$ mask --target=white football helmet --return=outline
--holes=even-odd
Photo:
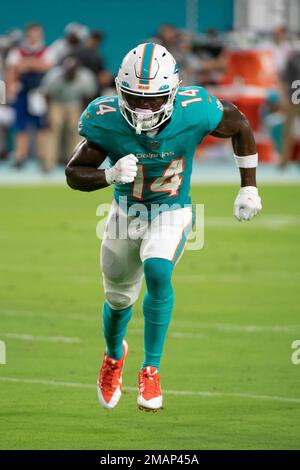
[[[174,58],[163,46],[153,43],[145,43],[139,45],[126,54],[119,69],[116,81],[116,87],[119,99],[119,104],[121,113],[130,126],[134,127],[138,135],[143,131],[149,131],[158,127],[171,116],[175,97],[179,84],[178,67]]]

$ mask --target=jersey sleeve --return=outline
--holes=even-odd
[[[80,117],[78,125],[78,133],[89,141],[103,148],[104,148],[104,140],[101,135],[101,130],[97,125],[95,121],[95,117],[93,116],[94,110],[92,109],[91,102],[84,111]]]
[[[176,97],[178,108],[181,112],[182,124],[186,129],[193,128],[195,139],[198,143],[202,141],[204,137],[214,131],[219,124],[223,116],[223,106],[219,99],[214,96],[209,94],[205,88],[197,86],[192,86],[188,87],[184,87],[180,88]]]
[[[207,105],[206,107],[207,111],[207,118],[208,124],[207,133],[210,133],[214,131],[220,123],[223,116],[223,112],[224,112],[222,103],[221,102],[218,98],[212,95],[211,95],[205,90]]]
[[[116,111],[116,107],[111,107],[104,104],[107,100],[101,97],[96,99],[90,103],[81,116],[78,125],[78,131],[80,135],[84,137],[89,141],[99,146],[108,153],[111,146],[112,136],[112,132],[116,124],[109,117],[111,114],[115,115],[118,113],[101,113],[99,106],[106,108]]]
[[[78,133],[87,140],[97,145],[103,149],[103,150],[107,150],[107,146],[106,144],[107,138],[105,129],[101,125],[101,121],[98,116],[96,112],[95,100],[93,100],[83,112],[79,119],[78,126]]]

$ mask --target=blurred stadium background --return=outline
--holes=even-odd
[[[182,80],[184,85],[201,84],[219,97],[231,100],[246,114],[255,131],[260,161],[267,167],[262,169],[265,178],[298,179],[298,172],[286,168],[289,161],[299,161],[300,147],[299,139],[300,119],[290,99],[291,84],[300,75],[300,8],[298,0],[251,1],[243,0],[212,0],[209,6],[198,0],[175,0],[170,7],[167,1],[154,0],[151,7],[154,13],[145,18],[141,2],[134,0],[130,2],[130,10],[124,1],[115,0],[112,5],[109,0],[93,1],[84,9],[81,2],[61,1],[58,16],[56,9],[49,9],[41,0],[32,0],[30,12],[19,8],[17,1],[3,3],[0,43],[0,78],[6,82],[6,104],[0,107],[0,130],[1,134],[0,157],[1,182],[37,179],[63,180],[62,171],[57,171],[57,164],[64,164],[69,157],[71,149],[78,139],[76,128],[78,117],[88,101],[96,96],[114,93],[114,76],[125,53],[139,42],[156,41],[165,45],[175,55],[180,67]],[[231,160],[232,151],[229,143],[207,138],[197,154],[198,161],[226,163]],[[229,179],[232,169],[217,165],[217,172]],[[203,171],[195,171],[195,177],[207,179],[208,175]],[[278,164],[287,171],[280,174],[271,170]]]
[[[0,78],[7,85],[0,109],[0,277],[0,338],[7,343],[7,365],[0,367],[0,448],[145,448],[149,449],[260,448],[300,448],[300,369],[291,363],[291,343],[300,337],[299,307],[300,257],[299,245],[300,225],[300,105],[293,105],[290,96],[292,83],[300,78],[300,0],[152,0],[150,4],[141,0],[61,1],[56,6],[41,0],[32,0],[29,8],[12,0],[2,2],[0,26]],[[206,223],[206,243],[203,252],[187,252],[177,269],[174,278],[177,302],[162,369],[163,383],[166,392],[166,410],[157,416],[139,415],[134,410],[136,370],[141,359],[142,329],[140,302],[135,309],[135,317],[128,333],[131,351],[126,368],[126,393],[118,409],[110,416],[98,409],[94,384],[103,346],[102,338],[99,345],[102,294],[98,269],[99,242],[95,235],[97,204],[111,200],[111,189],[90,194],[74,192],[65,186],[64,167],[78,138],[76,127],[79,115],[89,101],[96,96],[114,93],[114,78],[123,55],[136,44],[150,40],[162,43],[173,53],[179,63],[183,85],[203,85],[218,97],[232,101],[247,115],[255,132],[260,162],[258,180],[264,206],[262,214],[250,224],[238,224],[232,217],[232,205],[239,185],[239,174],[233,163],[231,142],[208,137],[200,147],[195,157],[192,193],[195,203],[205,203]]]

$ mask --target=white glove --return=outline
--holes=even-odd
[[[241,188],[235,200],[234,204],[233,213],[236,218],[240,221],[245,220],[250,220],[260,212],[262,208],[261,200],[258,194],[257,188],[253,186],[247,186]]]
[[[122,184],[129,183],[133,182],[136,176],[137,172],[137,163],[138,159],[134,154],[130,154],[125,156],[118,160],[116,164],[111,168],[105,170],[105,177],[108,184],[115,184],[113,183]]]

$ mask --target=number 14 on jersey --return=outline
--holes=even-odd
[[[179,158],[177,159],[173,159],[165,170],[160,177],[155,178],[148,186],[149,191],[155,193],[163,192],[169,193],[168,197],[177,196],[183,178],[181,174],[184,169],[184,158]],[[145,169],[143,164],[138,164],[138,170],[137,175],[132,185],[132,195],[137,199],[142,200],[144,195],[145,185],[145,177],[144,173]]]

